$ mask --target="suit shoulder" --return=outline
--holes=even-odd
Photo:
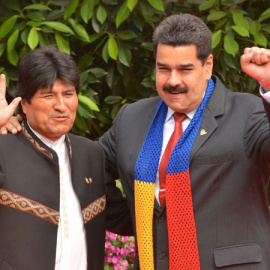
[[[160,98],[159,96],[155,97],[154,97],[142,99],[137,101],[133,103],[127,104],[126,106],[130,109],[146,108],[154,106],[157,106],[158,102],[159,104]]]
[[[14,144],[19,143],[20,139],[18,138],[20,138],[22,134],[20,133],[19,133],[15,135],[13,134],[5,134],[7,135],[0,134],[0,143],[1,147],[10,147],[11,145],[14,146]]]
[[[150,114],[154,113],[157,107],[160,100],[160,97],[154,97],[150,98],[142,99],[133,103],[127,104],[124,105],[120,110],[118,114],[118,119],[120,116],[120,118],[124,116],[133,118],[142,117],[150,113]]]
[[[250,104],[259,105],[263,107],[262,98],[253,94],[249,93],[242,92],[238,92],[228,91],[228,98],[229,96],[231,100],[233,100],[239,104],[240,103],[247,104],[245,105]]]

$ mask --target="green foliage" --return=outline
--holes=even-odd
[[[9,98],[13,97],[17,78],[17,69],[20,59],[28,52],[38,47],[54,44],[62,51],[71,54],[79,65],[81,81],[81,90],[77,117],[72,132],[94,139],[98,138],[110,127],[115,116],[122,105],[126,103],[130,103],[142,98],[156,95],[154,77],[154,60],[151,42],[153,30],[163,18],[171,14],[186,12],[196,15],[202,18],[213,32],[212,44],[214,57],[214,73],[230,88],[235,91],[257,93],[257,83],[242,73],[239,60],[244,48],[254,46],[269,47],[270,33],[270,8],[267,0],[260,1],[260,5],[254,0],[149,0],[13,0],[2,0],[0,12],[0,72],[5,73],[7,77]]]

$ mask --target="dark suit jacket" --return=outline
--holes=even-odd
[[[31,131],[27,125],[24,131],[16,135],[0,135],[0,269],[7,270],[15,269],[26,270],[53,270],[55,266],[56,244],[59,215],[59,201],[60,195],[58,158],[56,153],[40,141]],[[80,203],[86,232],[88,260],[88,269],[103,270],[105,232],[106,228],[119,233],[130,233],[129,215],[128,210],[119,190],[111,183],[105,183],[104,158],[103,150],[97,143],[68,133],[66,140],[69,150],[73,187]]]
[[[245,93],[237,93],[227,90],[216,77],[213,77],[216,85],[205,111],[201,126],[191,151],[190,160],[190,170],[195,219],[197,230],[201,270],[227,269],[234,270],[265,270],[270,269],[270,216],[266,191],[269,183],[270,173],[270,153],[269,126],[261,98]],[[135,229],[134,196],[134,167],[160,98],[156,97],[143,100],[123,107],[118,114],[111,129],[99,140],[105,150],[109,165],[108,170],[113,178],[121,178],[133,219],[133,224]],[[154,245],[156,269],[164,270],[168,269],[168,254],[166,210],[159,207],[156,202],[154,214]],[[270,105],[266,104],[266,110],[270,111]],[[200,135],[202,129],[206,130]]]

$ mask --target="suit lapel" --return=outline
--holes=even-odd
[[[190,162],[191,162],[197,152],[208,139],[218,126],[218,124],[216,120],[216,116],[217,117],[224,114],[225,106],[225,102],[227,89],[223,86],[217,77],[213,76],[212,79],[214,80],[215,84],[215,88],[211,97],[205,110],[200,129],[199,130],[190,153]]]

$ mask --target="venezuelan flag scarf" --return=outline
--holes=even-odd
[[[155,185],[157,172],[162,148],[163,138],[163,128],[167,113],[168,108],[166,104],[161,100],[158,106],[142,147],[135,166],[135,179],[134,183],[135,195],[135,206],[136,228],[140,267],[141,270],[154,270],[153,239],[153,215],[155,195]],[[184,194],[181,194],[181,180],[188,177],[189,181],[189,161],[191,148],[199,130],[206,106],[214,88],[214,82],[210,78],[204,97],[195,114],[192,120],[175,147],[171,155],[167,169],[166,180],[166,207],[168,223],[169,251],[169,264],[171,270],[180,269],[184,269],[178,262],[183,254],[189,252],[189,250],[181,250],[181,245],[182,237],[178,232],[183,229],[177,218],[180,214],[179,205],[180,207],[179,198]],[[190,266],[190,269],[196,270],[200,269],[199,260],[197,266]],[[196,242],[197,240],[197,235],[194,235]]]

